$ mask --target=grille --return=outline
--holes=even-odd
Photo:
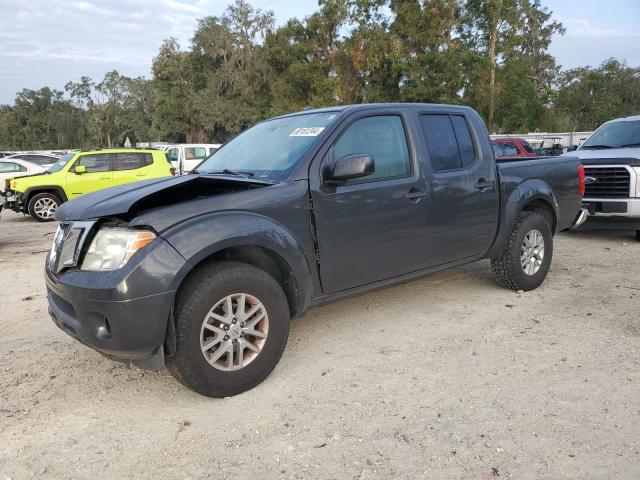
[[[625,167],[598,167],[600,168],[585,167],[585,176],[596,178],[595,182],[586,185],[585,197],[590,198],[627,198],[630,193],[630,173]]]
[[[56,233],[53,246],[49,258],[49,269],[56,274],[61,272],[63,269],[77,266],[82,248],[90,231],[95,224],[93,221],[79,222],[62,223]]]

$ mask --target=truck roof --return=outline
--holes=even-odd
[[[391,107],[402,108],[412,107],[423,108],[449,108],[461,110],[474,110],[469,107],[461,105],[445,104],[419,103],[367,103],[363,104],[358,104],[342,105],[318,108],[311,108],[300,111],[282,115],[278,118],[301,114],[329,112],[358,111],[379,108],[387,108]]]
[[[612,123],[630,121],[640,121],[640,115],[633,115],[635,116],[631,116],[614,119],[607,122],[604,123]]]

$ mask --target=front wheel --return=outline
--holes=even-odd
[[[525,211],[520,213],[513,227],[508,244],[498,257],[490,262],[498,285],[515,290],[522,290],[527,291],[535,289],[544,281],[550,268],[553,252],[553,239],[550,226],[544,216],[534,212]]]
[[[180,289],[176,302],[175,316],[176,328],[176,350],[174,355],[166,360],[171,373],[187,387],[205,396],[216,397],[232,396],[253,388],[264,380],[275,367],[281,357],[288,339],[290,317],[287,299],[280,285],[265,271],[247,264],[236,262],[218,262],[202,267],[191,275]]]
[[[32,196],[28,203],[27,209],[29,214],[36,220],[40,222],[46,222],[53,221],[55,212],[58,207],[61,203],[61,200],[56,195],[49,193],[40,193]]]

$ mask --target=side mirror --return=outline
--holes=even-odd
[[[576,151],[578,148],[578,146],[576,145],[570,145],[567,149],[568,152]]]
[[[74,168],[74,173],[77,174],[82,174],[86,173],[86,167],[82,165],[79,165]]]
[[[370,175],[375,172],[375,164],[372,156],[365,154],[353,154],[339,158],[331,165],[326,166],[323,176],[324,181],[329,184],[340,184],[350,180]]]

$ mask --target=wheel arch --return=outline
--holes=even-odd
[[[292,317],[299,316],[309,305],[314,286],[310,267],[303,248],[300,243],[288,229],[272,219],[258,214],[243,212],[226,212],[196,217],[175,226],[161,235],[185,258],[186,263],[176,275],[172,283],[172,289],[178,291],[186,278],[193,270],[213,261],[233,260],[253,265],[270,273],[282,287],[288,301]]]
[[[549,222],[552,235],[556,234],[558,227],[558,201],[550,185],[545,181],[538,179],[530,179],[517,186],[506,199],[502,200],[502,207],[500,217],[500,226],[498,234],[493,245],[486,256],[489,258],[495,258],[500,254],[507,244],[509,240],[511,232],[519,214],[523,211],[531,211],[543,215]]]
[[[64,190],[62,187],[55,185],[47,185],[43,186],[40,186],[28,188],[24,193],[24,204],[26,209],[29,202],[33,196],[42,193],[50,193],[55,195],[60,199],[62,203],[66,202],[68,199]]]
[[[284,258],[273,250],[260,245],[254,245],[246,244],[226,247],[212,253],[187,267],[188,271],[182,272],[182,277],[176,292],[177,298],[188,277],[200,269],[214,262],[234,261],[249,264],[269,273],[282,288],[289,303],[289,309],[292,317],[297,314],[302,306],[297,296],[297,282],[290,266]]]

